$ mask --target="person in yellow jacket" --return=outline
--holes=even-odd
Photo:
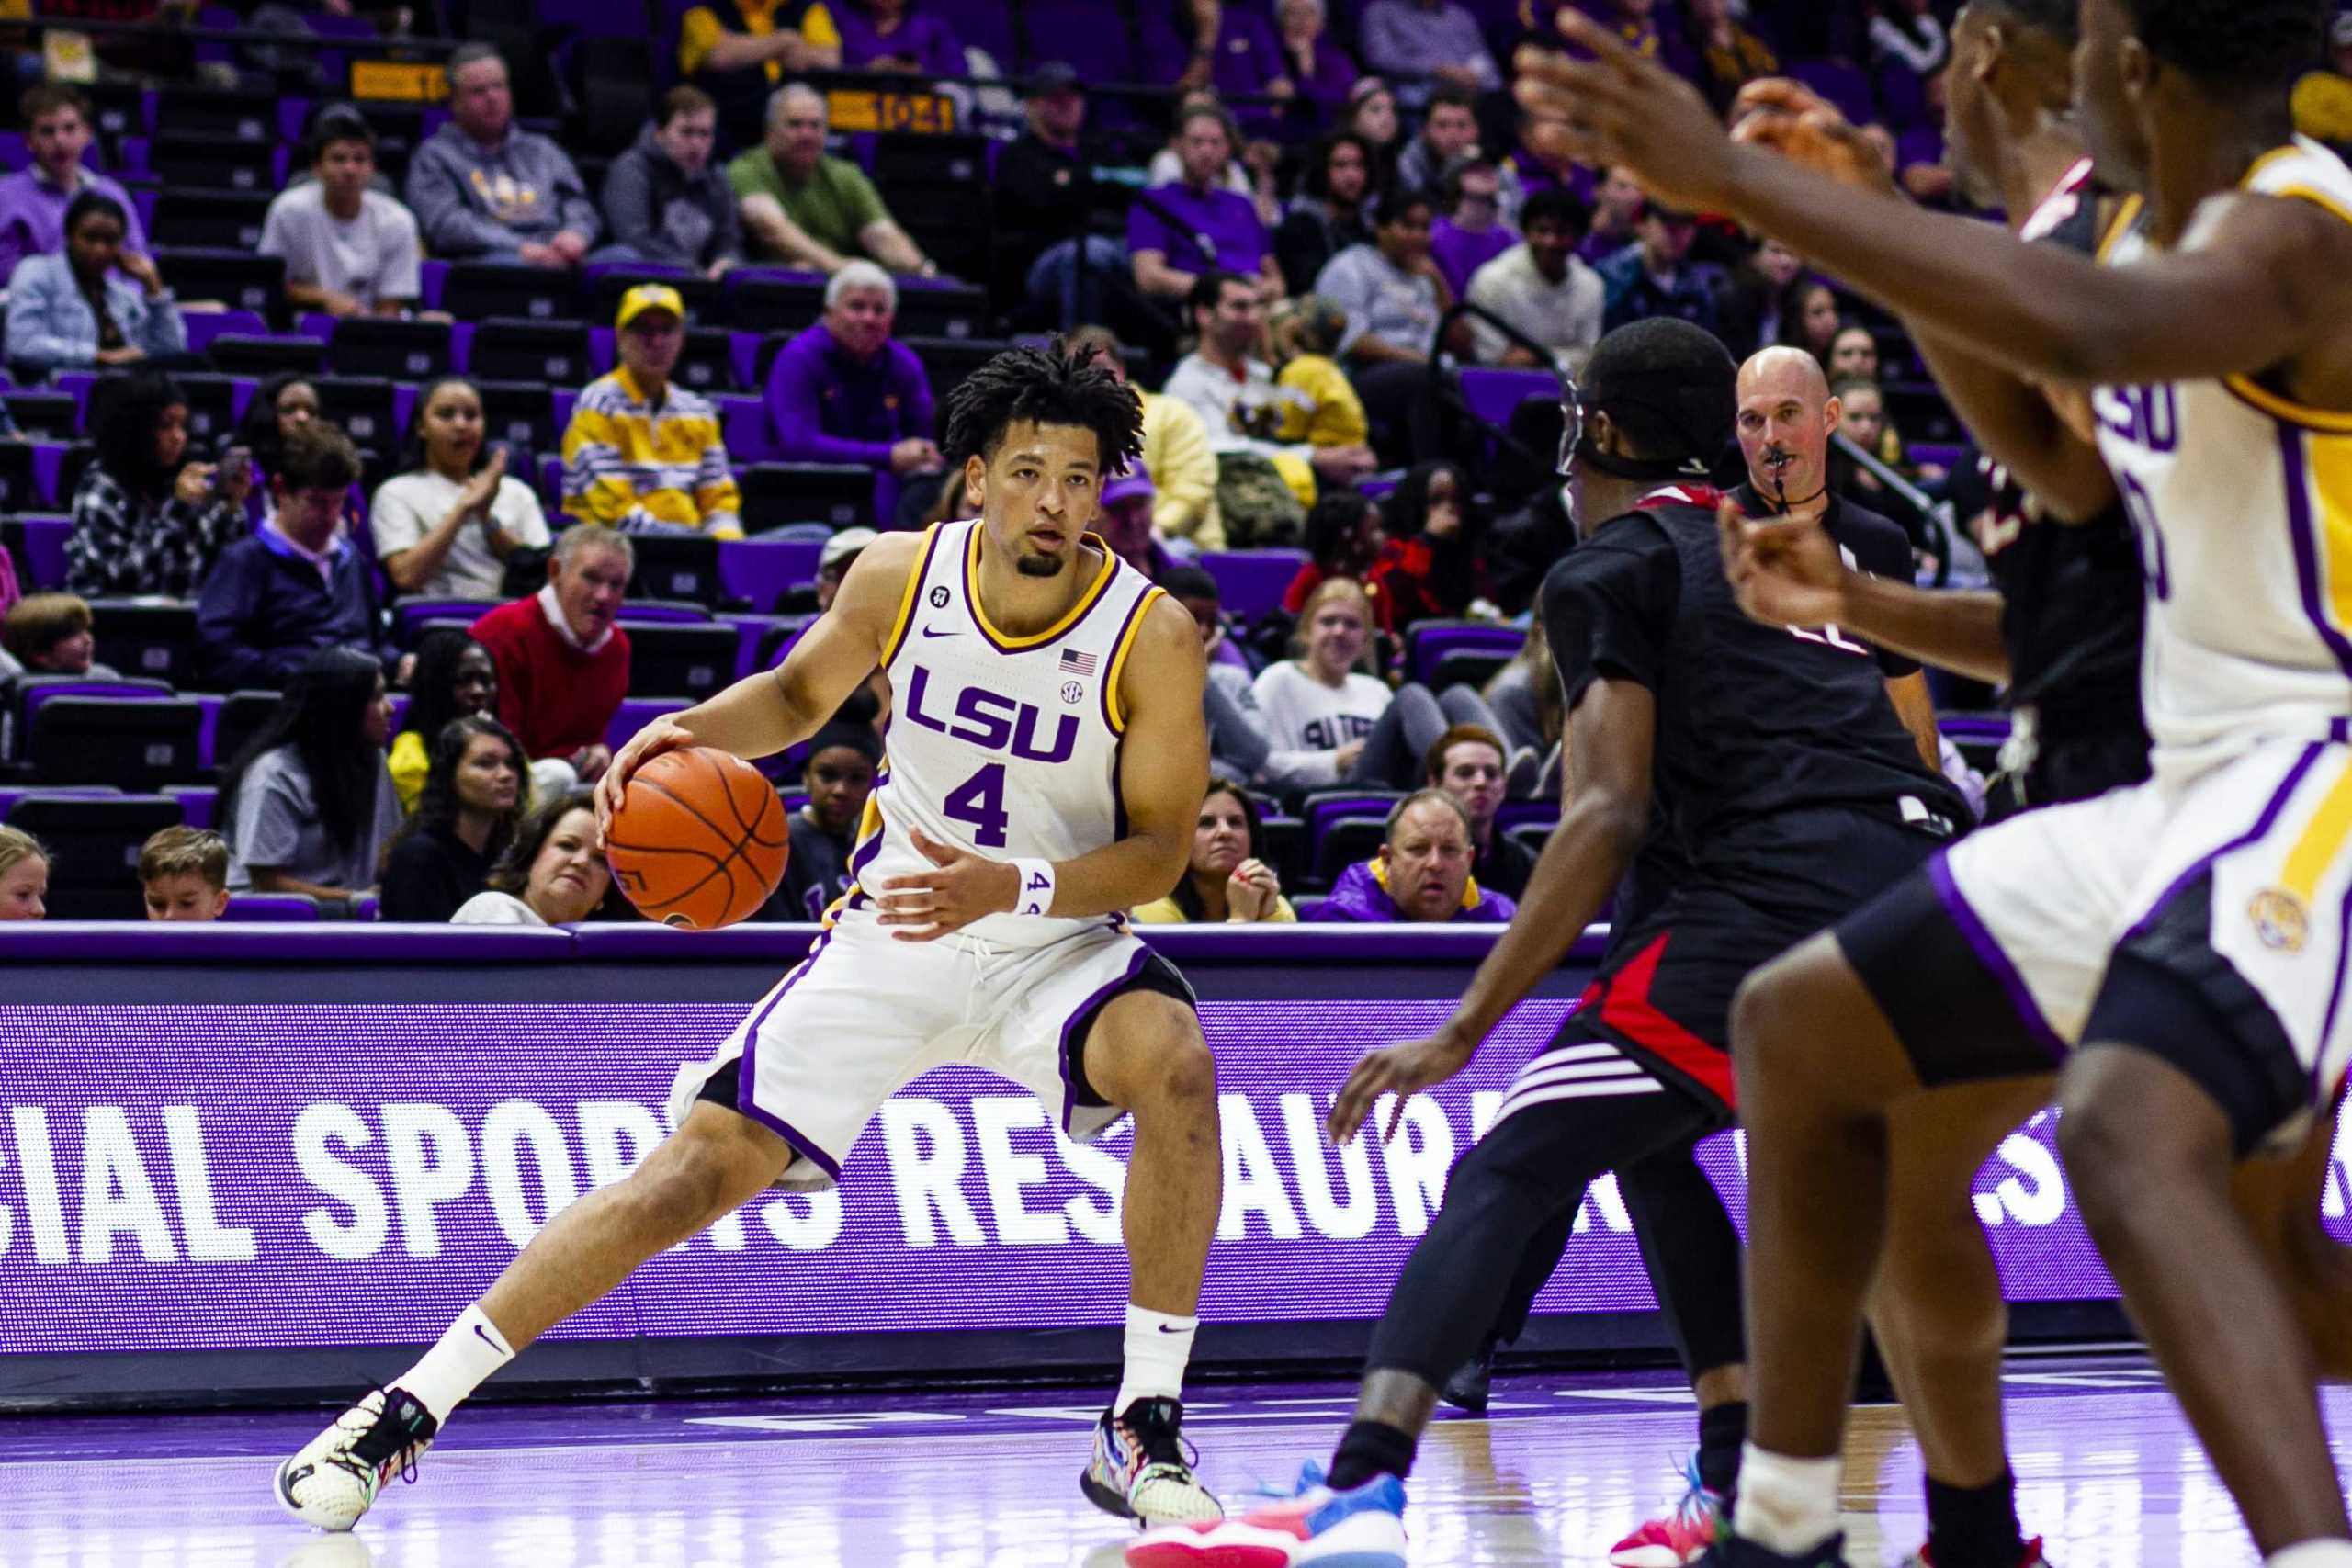
[[[1277,874],[1259,858],[1260,818],[1256,804],[1238,782],[1213,774],[1197,820],[1192,854],[1185,875],[1169,897],[1131,909],[1129,918],[1138,923],[1296,923],[1296,913],[1282,894]]]
[[[1204,423],[1189,404],[1136,387],[1144,415],[1142,463],[1153,476],[1157,491],[1152,526],[1162,540],[1185,540],[1198,550],[1221,550],[1227,543],[1216,500],[1217,467]],[[1106,326],[1090,325],[1077,328],[1066,340],[1069,351],[1091,354],[1097,363],[1125,382],[1126,378],[1122,342]]]
[[[684,345],[685,311],[678,291],[664,284],[644,284],[625,293],[616,321],[620,367],[584,388],[563,436],[563,511],[574,519],[631,531],[688,530],[722,539],[742,538],[740,493],[730,468],[715,403],[669,378]]]

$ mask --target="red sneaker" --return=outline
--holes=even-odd
[[[1611,1568],[1684,1568],[1697,1561],[1716,1540],[1724,1516],[1725,1499],[1699,1483],[1695,1459],[1687,1476],[1689,1489],[1672,1512],[1645,1523],[1613,1546],[1608,1559]]]

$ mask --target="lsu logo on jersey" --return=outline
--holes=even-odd
[[[2092,407],[2098,425],[2120,439],[2156,455],[2172,454],[2179,446],[2180,423],[2177,389],[2169,383],[2152,386],[2100,387],[2094,392]]]
[[[1041,743],[1040,737],[1047,723],[1046,716],[1034,705],[975,685],[967,685],[949,702],[934,697],[927,688],[931,671],[918,661],[910,673],[904,712],[908,721],[988,751],[1009,751],[1016,760],[1059,764],[1074,755],[1081,721],[1072,714],[1054,715],[1051,740]]]
[[[2254,896],[2246,909],[2259,941],[2271,950],[2291,953],[2301,952],[2308,940],[2309,919],[2301,900],[2285,889],[2270,887]]]

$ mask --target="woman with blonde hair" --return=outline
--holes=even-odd
[[[45,901],[50,866],[49,852],[38,840],[21,829],[0,826],[0,921],[40,920],[46,918]]]

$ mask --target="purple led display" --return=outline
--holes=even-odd
[[[0,1351],[162,1350],[427,1342],[481,1291],[557,1202],[619,1176],[662,1135],[662,1105],[676,1066],[711,1051],[743,1015],[740,1005],[418,1005],[395,1006],[0,1007]],[[622,1291],[558,1331],[561,1338],[1115,1325],[1126,1295],[1115,1205],[1126,1132],[1090,1149],[1067,1145],[1019,1089],[971,1069],[928,1076],[893,1100],[856,1145],[836,1194],[763,1197],[703,1237],[647,1265]],[[1226,1194],[1202,1312],[1209,1321],[1321,1321],[1376,1316],[1456,1157],[1491,1116],[1514,1069],[1555,1028],[1570,1003],[1531,1003],[1514,1014],[1464,1077],[1414,1101],[1396,1145],[1329,1149],[1317,1130],[1329,1097],[1363,1048],[1433,1027],[1444,1003],[1287,1001],[1204,1003],[1223,1091]],[[2113,1294],[2066,1193],[2047,1116],[2015,1135],[1979,1177],[1977,1201],[2014,1301],[2090,1299]],[[1589,1194],[1576,1241],[1539,1311],[1642,1310],[1652,1302],[1613,1183]],[[1743,1190],[1736,1139],[1719,1136],[1702,1151],[1710,1174],[1736,1203]],[[2327,1192],[2331,1224],[2346,1238],[2340,1162]]]

